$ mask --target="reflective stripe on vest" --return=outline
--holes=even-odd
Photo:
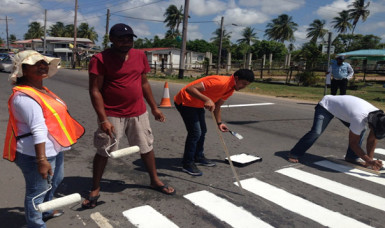
[[[16,86],[16,89],[22,88],[20,89],[24,90],[28,90],[33,92],[42,100],[44,104],[53,114],[58,122],[58,123],[66,136],[68,141],[69,141],[71,145],[75,143],[74,142],[73,139],[72,139],[63,123],[63,122],[58,114],[55,109],[52,108],[44,99],[35,89],[28,87],[26,87]]]
[[[9,118],[3,153],[3,158],[14,161],[16,153],[16,147],[17,145],[16,138],[18,131],[15,119],[11,110],[11,100],[17,90],[18,91],[24,93],[36,101],[41,106],[47,127],[49,132],[52,136],[61,146],[66,147],[74,144],[84,133],[84,129],[77,121],[73,119],[67,111],[66,105],[54,94],[50,90],[46,89],[51,96],[54,96],[51,99],[55,100],[55,102],[51,103],[34,89],[30,87],[17,86],[13,88],[13,92],[8,102]],[[60,111],[59,114],[56,110]]]

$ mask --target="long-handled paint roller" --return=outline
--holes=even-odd
[[[227,157],[228,157],[228,161],[232,170],[233,173],[236,179],[238,185],[243,191],[243,189],[237,174],[229,154],[228,149],[226,145],[222,136],[221,132],[218,127],[214,113],[215,112],[211,112],[213,121],[219,137],[221,141],[225,152]]]
[[[115,142],[109,146],[107,147],[106,147],[105,151],[109,157],[114,158],[118,158],[132,154],[140,151],[140,148],[137,146],[133,146],[117,150],[112,152],[108,152],[109,149],[117,143],[116,137],[115,139],[114,137]]]
[[[48,189],[44,191],[38,195],[32,198],[32,202],[34,209],[40,212],[44,212],[57,209],[57,208],[61,208],[71,204],[78,203],[80,203],[81,199],[81,197],[79,193],[75,193],[70,195],[59,198],[43,203],[40,204],[36,206],[34,200],[35,202],[35,199],[52,189],[52,185],[51,176],[49,175],[48,174],[47,181],[49,185]]]

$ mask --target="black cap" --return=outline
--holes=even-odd
[[[336,59],[339,60],[344,60],[346,58],[343,56],[337,56]]]
[[[131,27],[125,24],[121,23],[117,24],[115,24],[115,25],[111,27],[109,34],[110,36],[114,36],[119,37],[117,36],[134,35],[132,36],[137,37],[134,33]]]
[[[375,137],[378,139],[380,139],[385,138],[385,115],[383,111],[382,110],[379,110],[369,113],[368,118],[368,122],[369,124],[372,128],[374,132]]]

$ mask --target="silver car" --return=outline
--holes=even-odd
[[[13,71],[12,70],[13,65],[11,57],[8,54],[8,56],[4,58],[4,59],[0,61],[0,71],[9,72]]]

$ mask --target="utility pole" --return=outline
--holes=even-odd
[[[110,11],[111,10],[107,9],[106,25],[105,39],[106,38],[109,36],[109,23],[110,15]],[[104,49],[106,49],[108,44],[108,40],[106,40],[106,43],[104,45]]]
[[[221,20],[220,35],[220,39],[218,53],[218,59],[216,69],[217,67],[216,72],[217,75],[219,72],[220,63],[221,59],[221,51],[222,47],[223,31],[223,26],[224,18],[222,15]]]
[[[331,44],[332,32],[328,32],[328,40],[327,55],[328,56],[327,69],[326,71],[328,71],[330,63],[330,54]],[[327,91],[327,75],[325,78],[325,82],[324,95],[326,95]]]
[[[73,56],[73,64],[72,68],[75,69],[76,63],[77,47],[77,40],[76,42],[77,36],[77,14],[78,4],[78,0],[75,0],[75,4],[74,25],[74,39]]]
[[[182,43],[180,55],[179,73],[178,76],[179,79],[183,79],[184,75],[185,66],[185,62],[186,44],[187,32],[188,18],[189,4],[189,0],[185,0],[184,13],[183,27],[182,36]]]
[[[7,50],[10,51],[9,39],[8,28],[8,20],[7,15],[5,21],[6,19],[6,38],[7,46]]]
[[[46,30],[47,14],[47,9],[45,9],[44,12],[45,17],[44,18],[44,34],[43,49],[43,53],[46,54]]]

